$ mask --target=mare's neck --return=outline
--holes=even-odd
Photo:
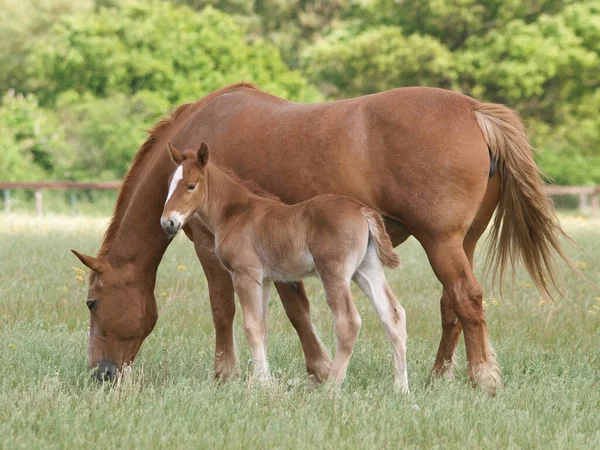
[[[198,213],[208,228],[216,235],[218,229],[226,226],[228,221],[238,214],[247,210],[256,201],[261,200],[253,194],[244,186],[232,178],[215,165],[210,163],[206,166],[207,186],[207,195],[206,200],[199,210]]]
[[[160,225],[160,219],[167,193],[169,171],[172,166],[165,151],[155,158],[148,169],[143,171],[136,185],[129,188],[134,192],[123,217],[114,241],[106,256],[112,266],[121,267],[129,264],[135,270],[138,279],[143,279],[148,283],[148,287],[154,288],[157,269],[170,241]]]

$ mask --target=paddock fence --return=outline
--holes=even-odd
[[[76,215],[77,211],[77,197],[75,192],[79,190],[118,190],[121,185],[121,181],[91,182],[69,181],[14,182],[8,182],[0,181],[0,188],[3,192],[4,204],[4,210],[7,214],[11,212],[11,191],[16,190],[27,190],[34,191],[36,215],[40,216],[43,215],[43,192],[46,190],[61,190],[70,192],[71,208],[72,215]],[[600,218],[600,186],[566,186],[546,185],[546,192],[553,197],[574,196],[578,198],[578,209],[581,214],[588,215],[595,219]]]

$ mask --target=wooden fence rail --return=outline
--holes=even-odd
[[[76,214],[76,200],[75,190],[118,190],[121,184],[121,181],[95,182],[56,181],[26,182],[6,182],[0,181],[0,188],[4,193],[4,212],[11,212],[11,190],[21,189],[24,190],[32,190],[35,192],[36,214],[40,217],[43,213],[43,190],[64,190],[71,191],[71,203],[72,215]]]
[[[5,212],[11,212],[11,190],[32,190],[35,192],[36,208],[36,212],[39,217],[43,214],[43,190],[62,190],[71,191],[72,214],[76,213],[76,201],[75,190],[118,190],[121,184],[121,181],[95,182],[55,181],[27,182],[8,182],[0,181],[0,188],[4,193],[4,208]],[[574,195],[579,197],[579,209],[581,213],[590,213],[593,218],[600,218],[600,186],[565,186],[547,185],[546,190],[549,195],[554,196]]]

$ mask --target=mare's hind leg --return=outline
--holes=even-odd
[[[334,319],[334,326],[336,337],[336,352],[328,379],[334,381],[336,384],[341,385],[345,377],[347,369],[353,350],[354,344],[358,335],[361,325],[361,319],[353,299],[349,285],[350,281],[345,273],[345,268],[341,267],[332,267],[331,265],[321,270],[317,265],[317,270],[325,291],[326,298]]]
[[[432,375],[437,377],[442,376],[453,379],[455,362],[455,353],[462,329],[461,324],[451,305],[451,299],[444,288],[440,302],[440,309],[442,325],[442,335],[437,354],[432,371]]]
[[[482,303],[483,297],[483,291],[476,279],[469,260],[463,247],[463,239],[459,235],[441,242],[431,241],[424,246],[432,266],[444,289],[444,297],[448,299],[449,305],[456,314],[463,328],[468,365],[468,374],[472,381],[488,391],[492,396],[502,383],[500,369],[497,363],[495,355],[488,341],[487,330]]]
[[[454,357],[459,338],[462,331],[461,323],[451,305],[451,300],[444,288],[440,302],[442,326],[442,336],[434,365],[432,371],[432,376],[445,376],[449,378],[453,378],[454,362]],[[488,186],[482,203],[479,210],[463,243],[463,248],[472,269],[475,249],[478,241],[487,227],[492,217],[498,201],[500,189],[499,182],[499,176],[497,175],[489,180]]]
[[[383,326],[392,344],[394,352],[394,389],[407,393],[409,391],[406,360],[406,343],[407,339],[405,311],[393,294],[386,280],[384,270],[374,248],[370,245],[363,261],[354,275],[354,280],[369,299],[379,316]]]
[[[331,369],[331,359],[327,351],[321,342],[313,326],[310,315],[310,305],[302,282],[296,282],[292,284],[286,283],[275,283],[275,285],[280,297],[287,316],[295,329],[300,339],[305,357],[307,373],[314,385],[326,381]]]

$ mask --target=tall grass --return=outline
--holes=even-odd
[[[98,385],[91,381],[86,363],[87,328],[86,284],[81,265],[69,252],[70,247],[92,254],[96,253],[107,219],[51,217],[40,219],[16,215],[0,215],[0,441],[3,448],[267,448],[600,448],[600,293],[565,270],[568,301],[544,303],[523,272],[517,272],[515,285],[502,300],[486,293],[487,324],[504,373],[505,386],[493,400],[468,384],[463,346],[459,350],[456,380],[427,383],[440,336],[439,299],[441,290],[419,245],[412,238],[399,249],[404,268],[388,273],[390,283],[407,312],[410,396],[393,393],[391,347],[367,300],[354,289],[363,324],[344,387],[336,393],[326,389],[311,390],[307,384],[300,344],[274,293],[269,306],[269,358],[276,381],[270,389],[247,385],[249,355],[239,317],[235,326],[243,377],[220,386],[212,382],[213,332],[205,278],[188,240],[179,236],[171,245],[160,268],[156,292],[161,316],[156,329],[144,344],[132,372],[113,385]],[[587,251],[569,250],[590,280],[600,284],[600,223],[573,218],[563,220],[565,228]],[[315,324],[328,348],[334,348],[332,322],[319,283],[311,280],[308,284]],[[479,272],[484,257],[481,247],[475,262]]]

